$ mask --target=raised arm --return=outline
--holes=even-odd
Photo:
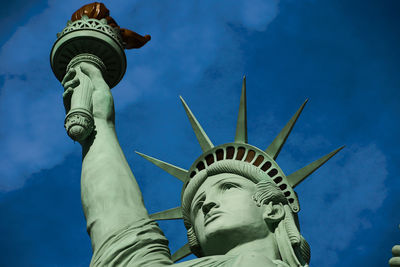
[[[93,251],[100,245],[114,232],[138,221],[148,218],[147,210],[145,209],[140,190],[122,151],[115,132],[115,119],[113,99],[109,87],[105,82],[100,71],[93,65],[86,63],[82,63],[67,73],[63,81],[63,85],[66,90],[64,94],[64,103],[67,110],[73,89],[84,79],[89,79],[89,83],[93,92],[92,96],[93,102],[93,112],[95,127],[94,131],[88,138],[81,142],[83,154],[81,181],[81,195],[83,208],[87,223],[87,229],[92,241]]]

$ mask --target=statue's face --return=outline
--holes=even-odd
[[[256,185],[248,179],[235,174],[224,173],[208,177],[205,181],[199,188],[195,195],[191,205],[191,218],[197,238],[204,254],[207,255],[224,254],[232,248],[240,244],[268,236],[268,228],[263,217],[264,207],[258,207],[252,197],[256,189]]]

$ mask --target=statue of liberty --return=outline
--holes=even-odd
[[[65,126],[70,137],[82,145],[81,199],[93,250],[91,266],[278,266],[308,266],[310,259],[310,247],[301,234],[297,213],[300,209],[295,187],[340,150],[339,148],[290,175],[286,176],[275,161],[307,101],[301,106],[268,147],[264,151],[247,143],[246,98],[246,79],[243,80],[236,131],[234,142],[220,145],[214,145],[182,98],[183,106],[203,152],[187,170],[143,154],[137,153],[183,182],[181,206],[149,215],[143,202],[140,189],[125,158],[116,136],[114,105],[110,88],[116,85],[125,72],[126,64],[123,48],[139,48],[151,38],[119,27],[103,4],[92,3],[76,11],[52,49],[51,60],[53,71],[64,87],[64,103],[67,114]],[[182,219],[187,230],[188,243],[171,256],[167,240],[155,220]],[[184,262],[173,263],[192,253],[199,258]]]

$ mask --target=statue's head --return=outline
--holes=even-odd
[[[195,174],[182,192],[182,212],[190,246],[193,253],[198,256],[204,256],[224,254],[231,249],[239,245],[256,240],[265,239],[280,252],[280,257],[287,263],[295,263],[299,266],[305,266],[310,260],[310,250],[308,244],[300,234],[297,222],[297,214],[293,212],[288,199],[289,195],[286,190],[282,190],[267,172],[249,162],[235,159],[222,159],[214,162]],[[283,178],[277,174],[275,180],[282,184]],[[240,148],[248,147],[242,144]],[[223,150],[220,146],[217,150]],[[256,151],[252,147],[250,151]],[[287,189],[287,185],[281,187]]]
[[[306,266],[310,257],[310,250],[308,244],[300,234],[297,214],[300,209],[297,196],[293,188],[338,152],[341,148],[337,149],[303,168],[287,176],[283,172],[275,160],[305,105],[307,100],[298,110],[265,151],[247,144],[246,105],[245,79],[243,83],[235,141],[231,143],[214,146],[185,102],[181,99],[194,131],[203,151],[202,155],[193,163],[189,170],[183,169],[140,153],[140,155],[179,179],[184,183],[181,196],[182,206],[155,214],[150,217],[157,219],[173,219],[182,218],[186,227],[189,241],[184,247],[176,252],[172,257],[177,260],[191,253],[200,257],[225,253],[235,246],[262,238],[267,238],[278,249],[280,257],[291,266]]]
[[[275,222],[282,219],[284,214],[283,207],[276,202],[273,208],[268,205],[257,205],[257,203],[253,198],[257,189],[256,184],[242,176],[231,173],[221,173],[210,176],[200,187],[195,195],[190,207],[190,223],[191,225],[189,233],[195,235],[191,239],[196,242],[192,245],[197,245],[200,253],[207,255],[224,254],[233,247],[245,243],[255,240],[265,238],[273,231],[270,222]],[[273,184],[268,183],[269,187]]]

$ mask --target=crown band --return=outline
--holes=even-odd
[[[298,200],[293,190],[287,181],[286,176],[278,165],[269,155],[257,148],[248,144],[240,143],[229,143],[223,145],[217,146],[200,156],[192,165],[188,172],[188,177],[183,187],[182,196],[182,203],[183,205],[184,193],[190,183],[192,183],[197,174],[199,174],[202,170],[207,169],[211,166],[220,162],[242,162],[247,165],[250,165],[264,173],[276,184],[286,197],[293,212],[297,213],[300,209]],[[236,168],[236,165],[227,163],[230,167],[226,169],[226,172],[230,173],[229,168]],[[253,178],[257,181],[259,179]]]

